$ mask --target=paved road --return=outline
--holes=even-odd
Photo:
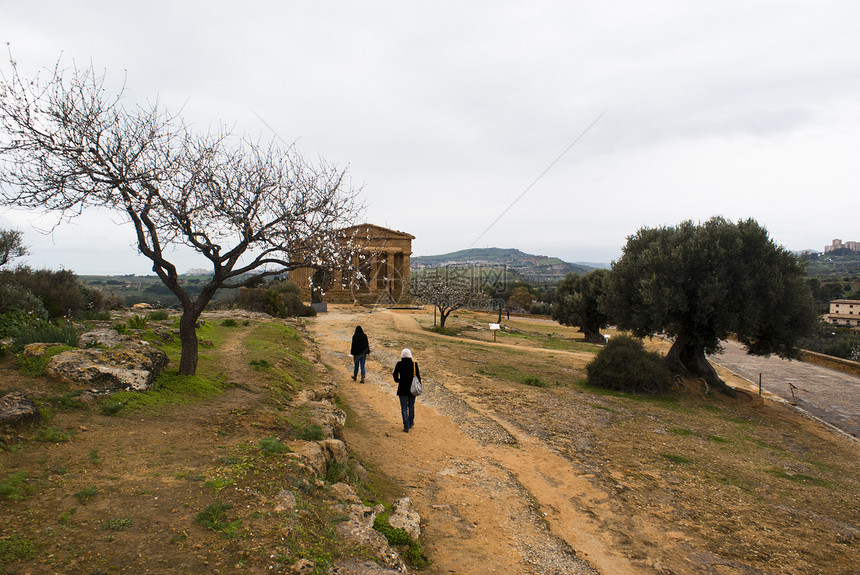
[[[767,358],[747,355],[742,346],[734,341],[724,342],[725,352],[709,357],[710,360],[757,385],[761,373],[763,389],[794,403],[807,412],[855,437],[860,437],[860,377],[808,363],[787,360],[774,356]],[[795,386],[793,398],[790,383]]]

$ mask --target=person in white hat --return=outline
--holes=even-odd
[[[411,387],[413,376],[417,376],[420,382],[420,375],[418,364],[414,361],[410,350],[407,348],[402,350],[400,360],[396,365],[393,372],[394,381],[398,383],[397,394],[400,400],[401,412],[403,423],[403,431],[408,433],[410,428],[414,426],[415,407],[415,395],[412,394]]]

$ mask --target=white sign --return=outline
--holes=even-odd
[[[500,328],[500,324],[496,323],[491,323],[490,322],[489,327],[491,330],[499,330]]]

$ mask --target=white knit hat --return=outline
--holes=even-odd
[[[401,359],[404,358],[408,358],[412,359],[412,355],[411,351],[407,348],[406,348],[402,350],[401,355]]]

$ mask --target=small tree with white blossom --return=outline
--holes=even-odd
[[[410,292],[418,300],[435,306],[439,313],[439,327],[444,329],[446,320],[453,311],[466,307],[479,307],[486,306],[489,301],[485,293],[481,290],[482,282],[463,270],[450,268],[436,268],[425,270],[419,274],[413,274],[410,281]]]

